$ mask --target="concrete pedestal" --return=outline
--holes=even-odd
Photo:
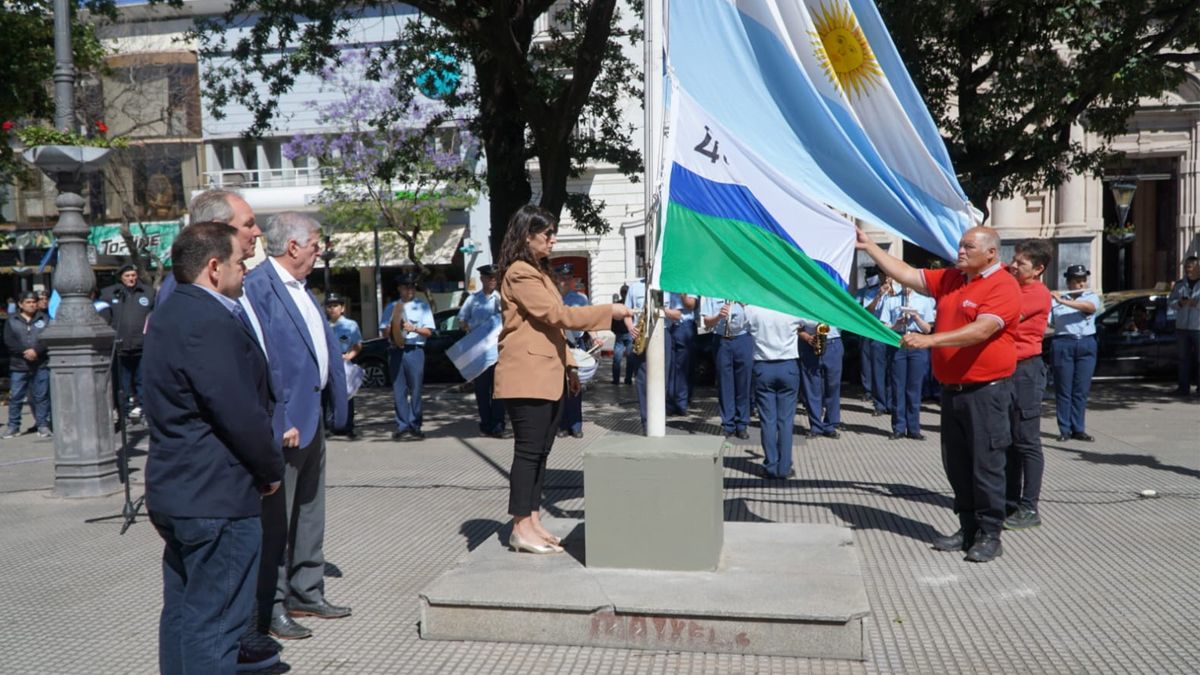
[[[626,568],[652,570],[713,571],[719,564],[723,541],[723,518],[721,441],[720,437],[672,436],[657,438],[612,435],[599,439],[583,452],[585,501],[587,512],[587,566],[594,567]]]
[[[564,538],[565,554],[537,555],[512,553],[502,542],[508,531],[483,543],[458,566],[443,575],[420,593],[420,634],[423,639],[491,641],[863,660],[865,623],[869,608],[851,531],[840,526],[761,523],[726,523],[724,553],[715,572],[691,572],[615,569],[584,566],[585,527],[577,521],[547,519],[546,527]]]

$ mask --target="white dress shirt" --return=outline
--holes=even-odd
[[[320,385],[323,389],[328,381],[329,353],[328,346],[325,336],[326,322],[315,302],[306,290],[305,283],[296,279],[273,258],[269,258],[270,262],[288,290],[290,296],[303,318],[314,348],[318,365]]]

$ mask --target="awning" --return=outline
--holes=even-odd
[[[332,247],[337,255],[331,263],[334,268],[374,267],[375,261],[373,232],[336,233],[332,238]],[[424,265],[445,265],[450,264],[461,243],[467,226],[463,224],[447,224],[431,234],[422,241],[418,253]],[[393,231],[380,230],[380,263],[382,267],[400,267],[414,265],[407,257],[405,242]]]

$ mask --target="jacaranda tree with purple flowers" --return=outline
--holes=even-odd
[[[580,230],[604,233],[609,226],[600,215],[603,205],[570,182],[595,165],[613,168],[637,181],[643,162],[622,106],[641,99],[640,53],[634,48],[641,39],[640,21],[625,22],[617,5],[640,17],[643,0],[412,0],[404,4],[366,0],[230,0],[223,15],[197,23],[196,35],[205,64],[205,91],[216,114],[235,101],[254,113],[251,135],[268,130],[279,113],[279,98],[294,87],[299,75],[341,67],[342,47],[356,39],[353,31],[366,23],[398,26],[394,40],[362,45],[369,63],[364,78],[386,84],[396,101],[385,121],[407,118],[421,91],[434,93],[449,114],[463,119],[483,150],[485,180],[490,203],[491,247],[496,254],[510,215],[521,205],[534,201],[534,184],[538,187],[537,203],[558,215],[566,206]]]
[[[381,225],[381,246],[396,247],[423,272],[422,254],[429,234],[443,226],[448,210],[470,207],[480,186],[475,169],[479,154],[472,134],[442,105],[418,98],[400,101],[388,85],[364,76],[373,65],[365,51],[347,50],[340,55],[338,66],[328,65],[320,71],[323,89],[335,95],[331,101],[309,103],[325,133],[295,135],[281,150],[292,162],[315,157],[321,169],[323,188],[319,196],[322,223],[336,231],[365,231]],[[343,264],[371,264],[367,250],[338,251]]]

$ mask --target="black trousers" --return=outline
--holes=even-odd
[[[554,443],[562,409],[562,399],[552,401],[541,399],[522,398],[504,400],[514,435],[514,454],[510,474],[510,491],[508,513],[514,516],[528,516],[539,511],[548,456]]]
[[[1005,467],[1007,451],[1011,443],[1012,379],[1005,379],[986,386],[956,392],[951,386],[943,387],[941,412],[943,464],[954,494],[954,511],[958,514],[964,533],[968,536],[977,531],[999,536],[1005,516]]]
[[[1045,364],[1040,354],[1019,361],[1013,377],[1012,420],[1012,444],[1008,450],[1006,471],[1007,483],[1006,508],[1010,512],[1022,506],[1036,511],[1045,467],[1040,435],[1042,401],[1045,387]]]

